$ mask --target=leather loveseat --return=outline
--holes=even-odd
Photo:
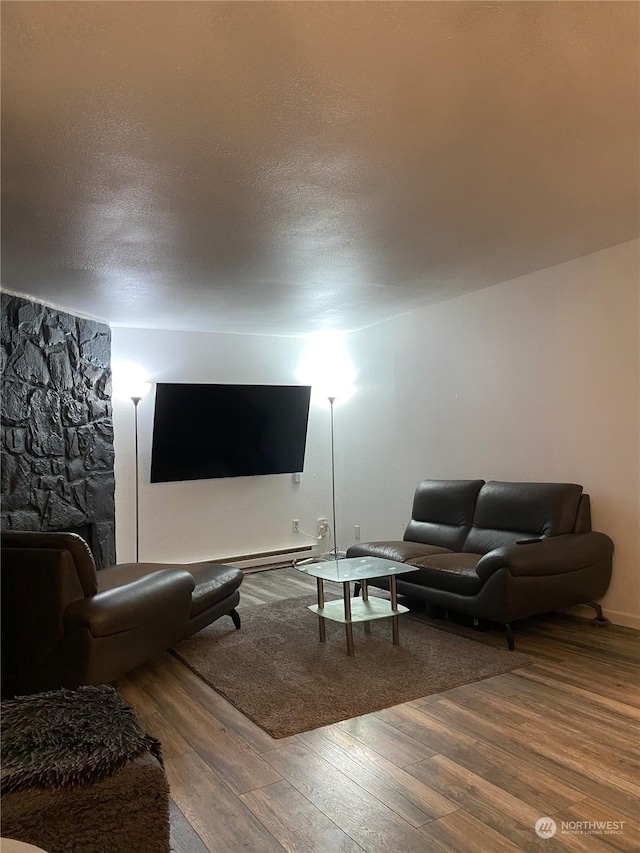
[[[56,688],[107,683],[144,662],[147,658],[197,631],[222,616],[229,615],[238,629],[241,620],[236,610],[243,573],[233,567],[206,562],[186,565],[141,563],[117,565],[97,572],[92,554],[82,537],[69,533],[3,531],[2,536],[2,696],[39,692]]]
[[[477,624],[481,620],[505,625],[510,650],[514,648],[511,623],[536,614],[584,603],[590,604],[597,612],[596,624],[609,624],[596,601],[605,594],[611,578],[613,543],[607,535],[591,531],[590,501],[580,485],[564,483],[485,482],[481,480],[426,480],[418,486],[413,502],[412,517],[401,541],[380,541],[355,544],[348,549],[347,557],[376,556],[413,565],[417,570],[397,577],[397,593],[424,600],[433,612],[450,611],[470,615]],[[388,588],[388,579],[369,580],[369,585]]]

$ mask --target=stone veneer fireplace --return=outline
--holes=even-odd
[[[2,293],[2,500],[1,529],[77,532],[87,538],[99,569],[115,563],[114,460],[111,397],[110,332],[108,325],[75,316],[14,296]]]

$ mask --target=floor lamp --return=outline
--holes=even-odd
[[[332,492],[332,520],[333,542],[333,547],[332,551],[333,559],[338,560],[337,538],[336,521],[336,504],[335,481],[335,457],[334,434],[334,410],[335,396],[329,396],[328,399],[330,406],[330,419],[331,441],[331,470]]]
[[[325,552],[325,556],[338,560],[336,493],[334,415],[334,404],[338,399],[340,406],[352,397],[355,390],[356,371],[345,344],[346,333],[327,331],[314,334],[309,337],[300,363],[295,375],[301,383],[312,386],[312,401],[326,408],[325,399],[329,402],[330,410],[331,447],[331,477],[333,546],[330,552]]]
[[[143,383],[140,386],[130,398],[134,406],[135,465],[134,479],[135,485],[135,561],[139,563],[139,455],[138,432],[138,406],[140,402],[150,389],[149,383]]]

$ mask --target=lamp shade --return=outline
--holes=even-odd
[[[147,382],[140,382],[136,383],[132,383],[129,387],[129,398],[139,400],[145,397],[149,392],[151,388],[151,384]]]
[[[333,332],[324,332],[310,336],[296,373],[298,380],[312,386],[312,397],[316,402],[322,401],[326,404],[327,398],[333,398],[338,402],[344,402],[353,395],[355,388],[355,369],[346,347],[343,333]]]
[[[151,384],[148,380],[148,375],[145,369],[137,364],[129,362],[118,362],[113,365],[113,386],[114,394],[118,399],[129,400],[133,398],[140,399],[144,398],[151,390]]]

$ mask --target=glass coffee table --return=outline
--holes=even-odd
[[[396,575],[416,570],[414,566],[374,557],[359,557],[354,558],[315,563],[297,569],[316,578],[318,603],[308,608],[319,616],[319,642],[326,642],[325,618],[345,624],[348,656],[354,656],[353,631],[353,623],[364,622],[365,633],[370,631],[369,621],[377,619],[392,618],[392,637],[394,646],[399,644],[398,614],[408,612],[408,608],[397,604]],[[367,579],[389,577],[390,583],[391,601],[379,598],[369,598],[368,594]],[[325,602],[323,580],[343,583],[343,600]],[[355,582],[361,585],[361,597],[351,597],[350,582]]]

